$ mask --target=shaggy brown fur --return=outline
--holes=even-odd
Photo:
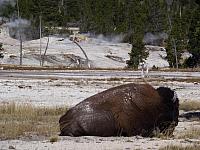
[[[179,102],[174,92],[168,88],[161,87],[156,90],[151,86],[147,84],[134,84],[132,83],[112,88],[100,93],[90,97],[86,99],[72,108],[64,115],[59,119],[61,134],[59,135],[66,136],[132,136],[137,135],[148,136],[152,136],[154,130],[158,128],[160,132],[167,134],[172,134],[175,127],[178,123],[178,108]]]

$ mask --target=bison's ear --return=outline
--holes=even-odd
[[[164,101],[168,103],[168,102],[172,102],[175,103],[178,98],[177,99],[177,95],[176,92],[170,89],[171,88],[163,87],[159,87],[157,90],[159,94],[163,99]]]

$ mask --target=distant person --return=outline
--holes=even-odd
[[[144,62],[142,62],[141,67],[142,71],[141,69],[141,75],[143,79],[144,77]]]
[[[146,63],[146,77],[148,77],[149,69],[148,67],[148,63]]]
[[[141,73],[142,78],[147,77],[148,77],[148,71],[149,73],[148,64],[144,62],[141,63],[141,70],[142,68]]]

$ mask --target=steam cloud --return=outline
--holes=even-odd
[[[5,27],[6,25],[9,29],[9,32],[10,36],[16,38],[16,39],[20,39],[20,35],[23,41],[27,40],[27,34],[28,30],[31,25],[31,22],[27,20],[23,19],[16,19],[8,23],[6,23]]]
[[[144,37],[143,42],[146,44],[154,45],[158,45],[162,44],[162,41],[168,38],[168,35],[165,33],[160,33],[156,34],[150,33],[146,33]]]
[[[10,5],[15,6],[16,2],[16,0],[0,0],[0,7],[6,4],[12,4]]]
[[[16,2],[16,0],[0,0],[0,8],[7,4],[9,4],[13,6],[15,6]]]
[[[174,0],[166,0],[167,5],[170,6],[172,5],[173,1]]]
[[[25,19],[17,19],[15,20],[10,22],[6,24],[9,28],[20,28],[18,27],[22,28],[25,28],[30,26],[31,25],[30,21],[29,21]]]
[[[115,43],[119,43],[122,42],[125,36],[124,34],[115,35],[105,36],[102,34],[101,34],[97,36],[97,39],[101,40]]]
[[[16,14],[12,14],[14,15],[10,18],[1,17],[2,14],[1,14],[4,9],[5,8],[9,5],[13,6],[13,8],[16,4],[16,0],[0,0],[0,25],[2,25],[7,28],[6,31],[8,30],[8,31],[7,35],[8,34],[12,37],[16,39],[20,39],[20,37],[21,37],[23,41],[27,40],[28,38],[29,40],[32,35],[31,36],[29,29],[30,31],[31,22],[25,19],[16,19]]]

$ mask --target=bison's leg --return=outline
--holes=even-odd
[[[119,133],[118,132],[115,121],[112,114],[110,112],[104,111],[101,111],[97,112],[93,112],[80,114],[73,117],[71,117],[71,119],[66,118],[64,119],[69,120],[62,125],[61,134],[59,135],[66,136],[115,136]]]

